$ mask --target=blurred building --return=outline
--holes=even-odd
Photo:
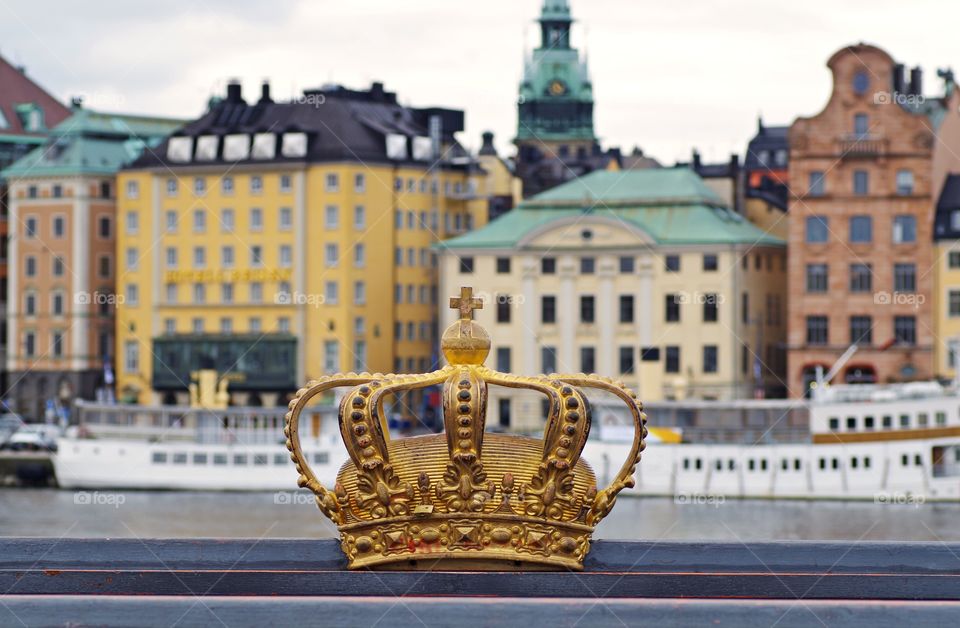
[[[789,155],[788,126],[766,126],[761,119],[758,123],[757,133],[749,142],[743,162],[741,180],[740,211],[753,223],[763,230],[785,239],[788,237],[788,179]]]
[[[192,372],[202,366],[230,375],[231,403],[249,405],[281,403],[307,380],[339,371],[424,372],[436,364],[437,272],[432,244],[486,223],[492,200],[507,202],[509,177],[490,153],[480,162],[468,155],[455,138],[465,122],[462,110],[404,107],[379,82],[360,92],[333,85],[308,92],[288,102],[274,101],[266,84],[257,98],[245,100],[239,84],[231,83],[224,98],[214,100],[208,111],[120,174],[121,201],[118,250],[139,256],[142,262],[117,284],[123,300],[117,322],[118,390],[122,399],[144,402],[185,403]],[[488,172],[500,180],[488,187]]]
[[[518,131],[514,141],[517,147],[517,174],[523,182],[523,196],[528,197],[595,170],[620,169],[619,150],[603,151],[595,134],[593,119],[593,88],[585,59],[581,59],[579,51],[571,46],[571,27],[573,20],[567,0],[545,0],[539,20],[541,43],[525,61],[518,102]]]
[[[153,148],[182,122],[175,120],[97,112],[75,107],[70,117],[51,130],[49,139],[2,172],[10,182],[10,243],[8,315],[8,345],[7,368],[14,382],[6,396],[16,409],[32,417],[41,417],[48,402],[54,400],[68,404],[74,399],[95,399],[99,390],[113,389],[107,374],[112,367],[116,281],[140,264],[140,252],[122,250],[119,258],[116,254],[117,170]]]
[[[908,80],[904,68],[886,52],[872,45],[858,44],[838,50],[827,63],[833,77],[833,89],[823,111],[811,117],[797,119],[789,130],[789,187],[791,192],[789,230],[789,387],[793,396],[805,395],[819,365],[828,370],[851,344],[860,348],[836,380],[851,383],[877,383],[928,378],[934,374],[934,250],[931,244],[935,203],[947,174],[960,166],[960,96],[950,78],[939,96],[924,96],[921,68],[912,69]]]
[[[934,288],[933,303],[935,340],[934,345],[934,372],[938,377],[953,378],[957,376],[957,361],[960,357],[960,173],[951,173],[946,179],[939,196],[936,208],[933,236],[935,245]]]
[[[69,109],[27,76],[25,67],[12,65],[0,55],[0,172],[34,148],[42,144],[51,128],[69,117]],[[7,342],[6,300],[7,296],[9,220],[8,215],[8,183],[0,173],[0,390],[5,394],[11,382],[7,376]]]
[[[645,399],[725,399],[777,394],[783,374],[786,305],[785,242],[761,231],[733,211],[700,177],[687,168],[655,169],[593,173],[536,196],[485,227],[442,243],[440,293],[454,295],[463,284],[483,287],[484,308],[474,314],[494,339],[487,366],[501,371],[522,373],[591,372],[623,380]],[[491,404],[497,408],[502,425],[540,415],[529,408],[514,408],[509,394],[491,390]],[[456,314],[441,304],[441,320],[448,324]]]

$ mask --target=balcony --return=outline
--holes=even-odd
[[[868,134],[848,134],[840,137],[837,142],[837,149],[842,158],[874,158],[882,156],[886,154],[888,149],[888,140],[880,136]]]

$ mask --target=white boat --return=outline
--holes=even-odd
[[[822,393],[817,401],[670,402],[647,406],[652,434],[636,472],[636,486],[623,496],[673,496],[679,501],[705,501],[734,498],[855,499],[905,503],[940,500],[960,500],[960,399],[955,390],[933,382],[888,386],[835,386]],[[231,409],[215,413],[187,408],[77,405],[81,422],[59,441],[54,463],[59,485],[66,488],[221,490],[290,490],[296,486],[296,472],[282,441],[283,409]],[[338,470],[348,459],[337,427],[336,406],[322,406],[302,418],[301,443],[320,482],[333,487]],[[602,486],[614,476],[628,452],[632,431],[617,407],[594,404],[594,427],[583,455],[592,465]]]

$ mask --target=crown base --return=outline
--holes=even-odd
[[[472,517],[467,513],[439,513],[426,516],[393,517],[386,519],[352,524],[341,527],[341,546],[348,559],[349,569],[507,571],[524,570],[582,570],[582,562],[589,549],[593,527],[579,523],[555,521],[503,513],[487,513]]]

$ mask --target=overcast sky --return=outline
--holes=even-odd
[[[283,99],[330,81],[356,88],[379,79],[407,105],[465,108],[467,127],[460,140],[470,148],[478,147],[482,130],[495,131],[499,149],[507,151],[516,128],[516,98],[524,51],[537,40],[535,20],[542,0],[223,0],[136,2],[129,0],[68,1],[0,0],[0,53],[13,62],[27,66],[28,74],[61,99],[83,94],[91,108],[196,118],[211,95],[222,93],[229,77],[241,78],[246,96],[255,94],[262,79],[270,78],[275,98]],[[596,128],[605,146],[640,147],[665,163],[687,158],[696,145],[707,160],[725,160],[731,151],[742,153],[761,113],[770,125],[819,111],[828,96],[829,74],[824,63],[837,48],[860,40],[880,45],[901,62],[924,67],[926,93],[941,91],[935,69],[952,65],[960,72],[960,48],[957,44],[960,2],[949,0],[571,0],[575,18],[574,45],[587,52],[594,84]]]

